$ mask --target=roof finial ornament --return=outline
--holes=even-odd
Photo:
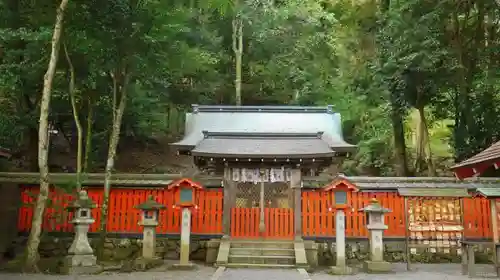
[[[327,105],[327,113],[332,114],[334,113],[333,109],[333,105]]]

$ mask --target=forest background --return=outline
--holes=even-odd
[[[105,170],[112,132],[118,132],[115,171],[141,173],[173,173],[192,168],[189,159],[179,159],[166,145],[183,134],[183,115],[194,104],[292,105],[331,105],[342,115],[344,135],[347,142],[358,145],[358,151],[340,163],[342,172],[351,175],[390,176],[418,176],[451,175],[448,168],[453,162],[465,159],[499,140],[500,82],[500,7],[494,0],[394,1],[307,0],[187,1],[130,0],[88,1],[75,0],[67,3],[54,75],[48,121],[50,127],[48,153],[50,172],[66,171],[99,172]],[[59,2],[50,0],[29,1],[3,0],[0,4],[0,144],[14,154],[10,160],[2,162],[4,170],[38,172],[39,122],[44,78],[51,55],[51,41]]]

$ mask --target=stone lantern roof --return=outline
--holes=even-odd
[[[135,208],[146,211],[149,210],[158,210],[166,208],[166,206],[155,201],[152,195],[149,195],[147,200],[144,202],[136,206],[135,207]]]
[[[81,190],[78,194],[78,198],[72,201],[68,207],[66,208],[68,209],[72,209],[72,210],[76,209],[85,208],[90,208],[88,209],[96,208],[97,206],[93,201],[90,197],[89,199],[87,192],[83,190]]]
[[[384,213],[391,212],[391,210],[386,208],[382,207],[379,202],[376,198],[372,198],[370,201],[370,203],[365,207],[360,209],[359,211],[366,212],[371,213],[369,212],[378,213]]]

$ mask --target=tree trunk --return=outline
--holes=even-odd
[[[87,111],[88,109],[87,116],[86,130],[85,145],[85,151],[83,167],[83,172],[89,173],[89,159],[91,151],[92,143],[92,137],[93,115],[93,108],[92,99],[89,95],[87,102]]]
[[[425,163],[425,140],[424,133],[425,135],[422,117],[420,113],[420,108],[417,108],[418,116],[416,131],[415,154],[415,173],[418,174],[421,172],[424,167]]]
[[[408,172],[406,150],[405,136],[404,132],[403,115],[402,109],[397,99],[397,92],[393,92],[397,89],[393,89],[390,93],[391,105],[391,121],[393,130],[394,138],[395,157],[396,161],[395,167],[396,175],[399,176],[404,177],[408,176]]]
[[[114,162],[116,154],[116,150],[118,145],[123,114],[125,110],[127,97],[127,89],[129,78],[127,73],[118,74],[116,73],[112,75],[113,81],[113,119],[112,130],[109,141],[107,161],[105,169],[104,194],[101,213],[100,232],[100,237],[98,251],[98,256],[101,261],[103,258],[103,252],[106,235],[108,215],[109,193],[110,193],[112,172],[114,167]],[[120,98],[118,107],[116,107],[118,95],[118,89],[120,92]]]
[[[429,176],[434,177],[437,175],[434,163],[432,156],[430,137],[429,130],[427,122],[425,115],[425,109],[422,105],[421,107],[417,108],[419,115],[420,120],[419,122],[421,137],[421,143],[419,143],[420,148],[422,153],[422,158],[427,165]]]
[[[232,39],[233,41],[233,49],[235,56],[235,102],[237,106],[241,106],[242,104],[241,88],[242,78],[242,64],[243,42],[243,22],[239,11],[235,11],[235,15],[232,23],[233,29]],[[236,1],[235,6],[238,10],[238,5]]]
[[[24,271],[34,272],[38,271],[37,263],[39,258],[38,249],[40,242],[40,236],[42,228],[43,216],[49,192],[49,177],[48,160],[49,138],[49,128],[48,121],[52,86],[57,64],[60,45],[60,41],[63,25],[64,13],[69,0],[62,0],[57,11],[56,20],[53,33],[51,55],[47,70],[44,76],[44,84],[40,108],[39,131],[39,158],[38,162],[40,171],[40,192],[37,199],[32,220],[32,225],[26,249],[26,253],[24,267]]]
[[[79,115],[79,111],[77,106],[75,86],[75,70],[68,52],[66,45],[64,43],[64,51],[65,55],[69,68],[70,73],[69,90],[70,98],[73,114],[74,121],[77,128],[77,152],[76,175],[76,189],[78,193],[81,189],[82,183],[82,177],[81,179],[82,171],[82,160],[83,138],[83,131],[82,126]]]
[[[27,131],[28,143],[27,152],[29,171],[32,172],[39,172],[38,157],[38,132],[36,128],[37,127],[30,126]]]

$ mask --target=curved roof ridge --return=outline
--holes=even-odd
[[[227,131],[229,132],[207,131],[202,131],[205,137],[222,137],[220,138],[229,137],[242,137],[246,138],[259,137],[285,138],[321,138],[325,132],[319,131],[315,133],[303,132],[244,132],[235,132]]]
[[[278,106],[274,105],[270,106],[269,105],[263,106],[246,106],[224,105],[203,105],[193,104],[192,107],[193,113],[204,112],[254,112],[258,113],[265,112],[275,112],[298,113],[334,113],[333,109],[333,105],[321,106],[290,106],[282,105]]]

